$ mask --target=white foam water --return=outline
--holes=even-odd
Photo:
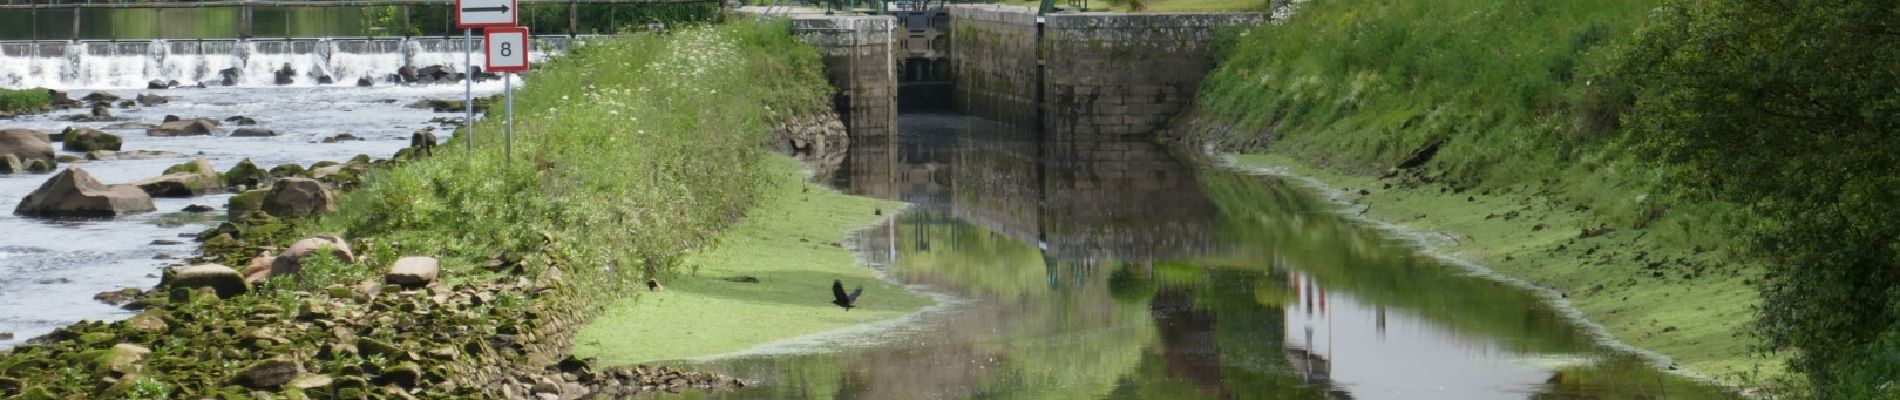
[[[177,81],[186,86],[205,81],[215,85],[223,80],[222,70],[237,68],[236,86],[276,86],[276,73],[286,67],[294,71],[289,86],[315,86],[326,76],[339,85],[349,85],[364,77],[379,83],[402,67],[441,66],[459,72],[464,64],[463,48],[476,50],[469,57],[477,67],[485,63],[479,36],[468,43],[458,37],[438,38],[337,38],[261,40],[33,41],[0,42],[0,86],[13,88],[42,87],[58,89],[81,88],[143,88],[151,81]],[[533,54],[537,62],[588,39],[557,37],[535,37]]]

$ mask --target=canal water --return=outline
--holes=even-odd
[[[81,168],[107,184],[124,183],[159,175],[168,166],[204,157],[222,172],[247,157],[262,168],[289,163],[306,165],[319,161],[345,161],[361,153],[384,159],[406,145],[412,131],[433,128],[446,139],[450,130],[429,121],[442,117],[461,119],[462,113],[446,114],[406,107],[421,99],[461,99],[462,85],[385,86],[368,88],[305,85],[289,86],[264,85],[199,89],[140,90],[122,89],[73,89],[72,98],[99,91],[129,98],[142,92],[172,97],[169,103],[152,107],[112,108],[113,115],[124,121],[79,123],[58,121],[60,114],[86,112],[81,109],[0,121],[0,128],[30,128],[54,134],[69,126],[97,127],[124,138],[123,150],[171,151],[185,156],[158,159],[61,163],[60,168]],[[160,270],[194,254],[197,243],[180,235],[199,232],[222,220],[228,194],[154,200],[158,211],[110,219],[50,219],[17,217],[11,213],[20,201],[53,175],[45,174],[0,175],[0,332],[14,332],[14,340],[0,340],[0,350],[80,320],[118,320],[133,313],[91,300],[95,293],[127,287],[149,289],[157,283]],[[158,123],[167,115],[221,119],[241,115],[257,120],[255,127],[277,131],[277,137],[228,137],[234,125],[227,123],[215,136],[149,137],[140,128],[122,129],[111,126],[119,122]],[[500,82],[490,81],[476,85],[477,96],[501,92]],[[321,140],[346,132],[365,140],[321,144]],[[219,208],[213,213],[195,214],[180,211],[193,203]]]
[[[751,388],[709,396],[732,399],[836,398],[853,399],[1018,398],[1101,399],[1696,399],[1733,397],[1729,393],[1671,374],[1637,356],[1612,350],[1531,291],[1491,280],[1418,253],[1412,244],[1333,213],[1336,207],[1288,180],[1238,173],[1182,158],[1146,137],[1036,136],[963,115],[903,115],[895,137],[856,137],[844,166],[820,175],[850,193],[903,200],[916,207],[856,236],[858,248],[893,280],[929,288],[957,299],[903,327],[843,333],[706,360],[680,362],[757,381]]]

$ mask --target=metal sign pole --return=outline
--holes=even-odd
[[[515,73],[509,72],[503,73],[504,81],[505,111],[506,116],[505,131],[505,165],[511,165],[512,161],[512,131],[513,125],[512,88],[512,78]]]
[[[465,55],[465,107],[464,134],[468,136],[465,141],[467,149],[472,157],[474,137],[474,131],[473,110],[475,106],[472,94],[472,84],[474,77],[474,67],[472,63],[472,52],[473,44],[472,29],[464,29],[465,45],[464,51]]]

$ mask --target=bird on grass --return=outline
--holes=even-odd
[[[848,311],[855,307],[855,302],[863,292],[863,288],[860,286],[848,293],[845,290],[842,282],[838,280],[834,280],[832,287],[834,298],[833,304],[843,307]]]

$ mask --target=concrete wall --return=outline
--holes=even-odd
[[[1149,135],[1188,105],[1203,76],[1216,65],[1210,47],[1218,28],[1265,23],[1268,15],[1252,13],[1166,14],[1080,13],[1045,15],[1039,27],[1035,10],[1024,7],[984,5],[951,5],[951,60],[958,112],[1051,132],[1114,135]]]
[[[794,35],[818,48],[824,59],[829,80],[839,91],[834,98],[834,106],[852,137],[887,136],[895,134],[897,110],[896,98],[897,92],[895,19],[889,16],[832,16],[803,14],[793,16],[792,27]]]

